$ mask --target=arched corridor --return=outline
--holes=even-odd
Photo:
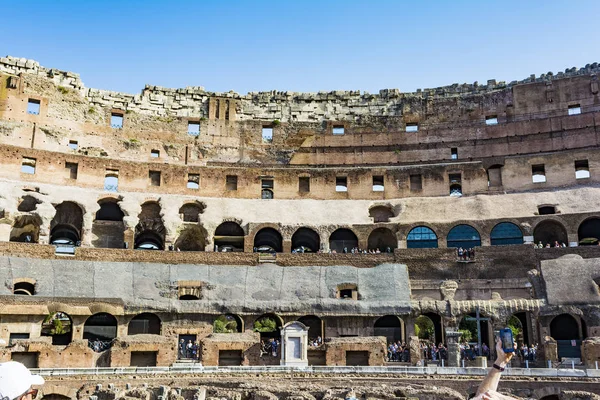
[[[281,340],[281,335],[280,329],[283,325],[283,321],[282,318],[275,314],[269,313],[263,315],[256,319],[253,325],[253,330],[260,333],[261,340],[266,340],[270,339]]]
[[[160,335],[161,331],[161,321],[159,317],[155,314],[151,313],[144,313],[136,315],[129,323],[128,328],[128,335],[145,334],[149,334]]]
[[[558,357],[561,358],[565,357],[570,358],[581,358],[581,342],[586,336],[586,329],[584,321],[578,317],[577,318],[569,314],[560,314],[552,319],[550,326],[550,334],[552,338],[556,340],[557,344]]]
[[[391,230],[387,228],[382,228],[373,229],[368,238],[368,250],[379,250],[382,252],[391,252],[398,247],[398,241],[395,234]]]
[[[418,226],[410,230],[407,236],[407,248],[438,248],[438,238],[434,231],[430,228],[425,226]]]
[[[379,318],[375,321],[374,326],[374,336],[383,336],[387,338],[388,342],[405,341],[404,329],[404,325],[402,320],[398,316],[392,315],[388,315]]]
[[[356,235],[350,229],[340,228],[335,231],[330,235],[329,242],[330,250],[338,253],[342,253],[345,251],[350,252],[352,248],[358,247],[358,239]]]
[[[52,312],[43,320],[41,331],[41,336],[51,336],[53,345],[68,345],[72,340],[72,333],[73,323],[71,317],[67,314],[63,312]]]
[[[305,227],[301,227],[295,231],[291,238],[292,244],[292,251],[303,252],[309,251],[315,253],[320,250],[320,238],[318,233],[311,229]]]
[[[135,229],[135,239],[134,248],[148,250],[163,250],[166,232],[162,221],[161,212],[161,208],[159,204],[155,202],[147,202],[142,205],[142,209],[139,215],[138,214],[139,222]]]
[[[66,201],[56,206],[56,213],[51,223],[50,244],[71,245],[78,245],[81,239],[81,231],[83,223],[83,210],[75,202]]]
[[[96,213],[92,228],[92,243],[94,247],[105,248],[123,248],[124,238],[124,224],[123,222],[124,214],[118,204],[116,199],[110,198],[99,200],[100,209]]]
[[[546,220],[537,224],[534,230],[534,241],[537,245],[541,242],[545,247],[549,243],[552,247],[556,241],[560,244],[568,244],[568,239],[566,230],[563,225],[556,221],[552,220]]]
[[[581,223],[578,229],[578,241],[579,245],[598,245],[600,238],[600,218],[589,218]]]
[[[471,248],[481,246],[481,241],[480,236],[477,230],[470,225],[462,224],[454,227],[450,230],[447,236],[447,247],[464,248]]]
[[[244,244],[245,234],[243,229],[237,222],[227,221],[220,224],[216,229],[214,235],[214,243],[216,247],[215,251],[225,251],[244,252]]]
[[[298,321],[305,325],[305,326],[309,328],[308,333],[309,340],[313,340],[319,337],[324,338],[323,331],[323,321],[318,317],[313,315],[309,315],[298,318]]]
[[[282,252],[282,237],[280,233],[273,228],[263,228],[257,232],[254,238],[254,247],[257,252]]]
[[[513,223],[507,222],[502,222],[496,225],[495,225],[491,232],[490,237],[491,241],[491,245],[508,245],[523,244],[523,234],[519,227]]]

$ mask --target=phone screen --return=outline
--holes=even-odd
[[[500,338],[502,343],[502,347],[504,352],[513,352],[514,350],[514,345],[512,331],[509,329],[502,329],[500,332]]]

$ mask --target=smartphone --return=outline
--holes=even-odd
[[[513,337],[512,330],[508,328],[504,329],[499,330],[499,336],[501,340],[502,346],[502,350],[506,353],[510,353],[514,352],[514,342]]]

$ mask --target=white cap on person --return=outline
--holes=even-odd
[[[25,394],[29,390],[32,385],[43,385],[45,381],[40,375],[34,375],[21,363],[13,361],[0,363],[0,399],[5,400],[3,399],[13,400]]]

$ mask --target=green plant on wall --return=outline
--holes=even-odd
[[[274,126],[279,126],[281,124],[280,120],[277,120],[277,119],[273,121],[272,124]]]
[[[508,322],[508,328],[511,329],[514,338],[516,339],[522,332],[523,331],[521,322],[515,315],[511,316]]]
[[[416,319],[415,324],[415,333],[420,339],[427,340],[435,340],[435,332],[434,325],[431,319],[426,316],[421,315]]]
[[[467,329],[459,329],[458,332],[462,333],[461,338],[460,336],[460,341],[465,342],[469,342],[472,340],[473,336],[471,331]]]
[[[50,313],[44,320],[42,326],[43,331],[48,334],[53,335],[62,335],[70,332],[71,330],[70,324],[67,324],[67,326],[63,323],[63,319],[67,320],[69,319],[63,315],[65,314],[58,312],[54,313]]]
[[[276,323],[272,318],[268,317],[264,317],[254,322],[254,331],[257,332],[265,333],[272,332],[276,331],[277,328]]]
[[[237,323],[234,318],[229,318],[225,315],[221,315],[214,321],[213,328],[214,333],[232,333],[237,332]]]

